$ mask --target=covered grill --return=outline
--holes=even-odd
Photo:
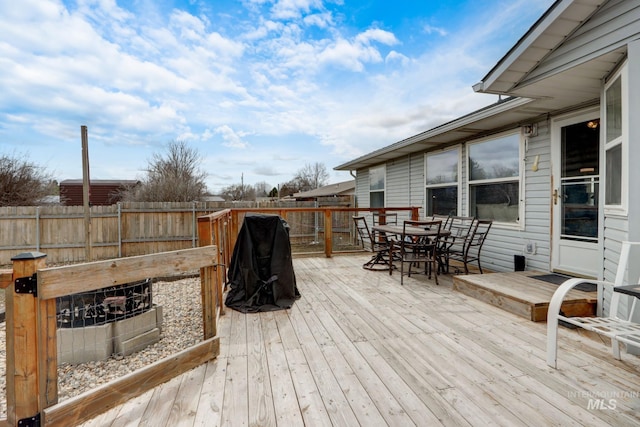
[[[245,216],[244,221],[236,242],[228,272],[228,284],[230,288],[225,302],[228,307],[244,312],[270,311],[290,308],[296,299],[300,297],[297,287],[292,261],[288,229],[288,225],[283,219],[276,215],[253,214]]]

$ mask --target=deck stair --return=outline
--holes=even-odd
[[[453,289],[467,295],[503,309],[509,312],[536,322],[546,321],[548,308],[553,294],[558,286],[532,277],[544,273],[537,271],[459,275],[453,277]],[[595,316],[597,304],[597,292],[588,292],[571,290],[562,305],[562,312],[567,316]]]

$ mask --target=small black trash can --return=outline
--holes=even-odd
[[[526,261],[525,256],[521,255],[514,255],[514,271],[525,271],[525,267]]]

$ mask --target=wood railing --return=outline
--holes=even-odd
[[[331,257],[334,252],[334,241],[333,218],[337,215],[346,216],[349,226],[352,226],[351,216],[357,213],[388,212],[408,212],[408,216],[412,219],[418,219],[419,208],[415,207],[371,208],[331,207],[321,207],[317,208],[240,208],[227,210],[198,218],[198,230],[200,241],[210,244],[219,244],[221,248],[223,243],[228,244],[229,248],[233,248],[240,228],[245,215],[251,213],[277,214],[287,222],[294,213],[319,213],[323,217],[321,234],[323,238],[324,253],[325,257]],[[221,241],[216,238],[222,233],[210,224],[217,223],[217,228],[221,226],[218,219],[223,212],[226,216],[224,227],[229,227],[228,241]],[[212,236],[210,240],[202,240],[205,235]],[[225,259],[223,263],[227,266],[229,260]],[[227,254],[231,255],[231,249]]]
[[[219,355],[219,339],[215,336],[217,316],[219,312],[223,283],[217,273],[218,248],[212,245],[197,248],[61,267],[46,268],[46,255],[38,252],[23,253],[13,258],[12,282],[17,292],[9,286],[6,293],[7,415],[6,425],[30,425],[67,426],[81,423]],[[73,398],[58,403],[56,298],[150,278],[194,271],[200,269],[203,309],[203,342]],[[6,282],[7,275],[5,270],[2,282]]]
[[[32,425],[63,426],[79,424],[217,356],[219,352],[219,340],[217,336],[217,319],[224,312],[223,293],[226,271],[244,215],[251,213],[279,214],[285,220],[294,212],[319,212],[324,219],[323,230],[325,256],[331,257],[333,252],[333,215],[377,211],[409,211],[411,218],[418,218],[418,208],[368,209],[328,208],[252,209],[228,209],[198,218],[198,248],[188,249],[60,267],[46,268],[46,254],[38,252],[26,252],[13,257],[13,270],[0,270],[0,288],[5,288],[7,371],[6,376],[7,420],[0,420],[0,426]],[[58,402],[56,298],[155,277],[191,272],[196,269],[200,271],[204,337],[201,343],[75,397]]]

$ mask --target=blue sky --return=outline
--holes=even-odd
[[[138,179],[154,153],[163,153],[169,140],[183,140],[200,152],[209,190],[214,193],[231,184],[266,182],[272,187],[290,180],[305,164],[325,163],[332,183],[350,179],[349,173],[332,171],[335,166],[448,121],[496,101],[496,97],[474,93],[471,89],[551,5],[553,0],[394,0],[328,0],[140,0],[126,1],[104,0],[0,0],[0,154],[23,155],[45,168],[59,180],[82,178],[80,126],[88,126],[91,179]]]

